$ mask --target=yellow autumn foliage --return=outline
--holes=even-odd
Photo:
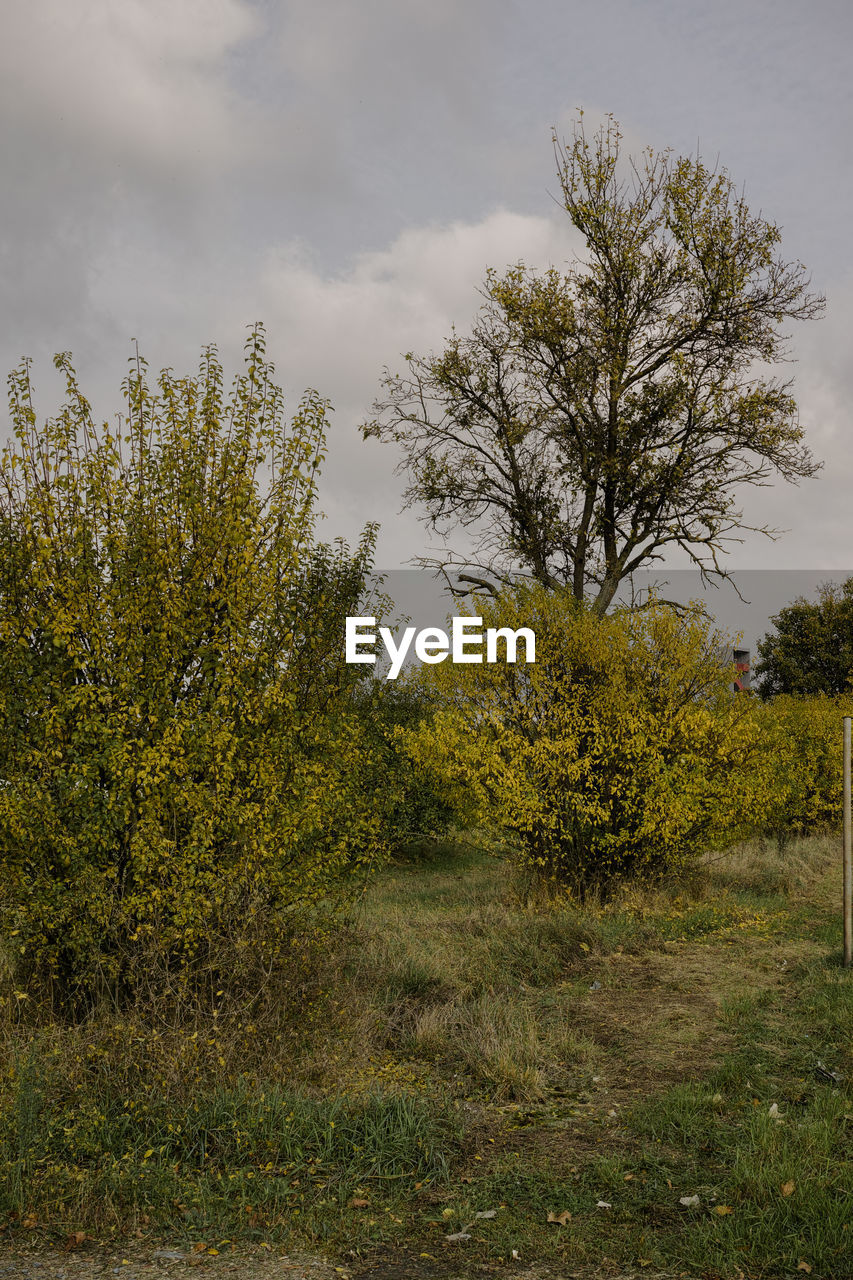
[[[8,379],[15,436],[0,461],[0,906],[5,934],[13,939],[19,980],[46,983],[63,1009],[84,1006],[105,993],[120,1001],[146,988],[172,987],[203,973],[210,982],[268,969],[317,904],[333,897],[382,851],[384,814],[374,785],[378,739],[364,733],[350,694],[356,677],[342,660],[343,620],[363,592],[377,530],[369,525],[356,552],[314,545],[316,474],[324,452],[326,403],[309,391],[289,424],[265,353],[263,328],[255,326],[246,342],[245,367],[226,402],[216,348],[206,348],[197,378],[176,378],[167,368],[152,389],[142,359],[133,363],[124,387],[126,413],[116,428],[96,426],[66,353],[55,359],[66,381],[66,403],[57,418],[37,424],[26,361]]]
[[[755,706],[754,710],[760,729],[766,779],[766,798],[762,826],[764,832],[775,836],[781,848],[790,837],[824,833],[840,828],[842,818],[843,786],[842,727],[843,717],[853,715],[853,696],[797,695],[783,694]]]
[[[708,848],[720,846],[755,827],[767,802],[760,729],[751,698],[732,695],[733,669],[721,656],[721,640],[696,613],[681,618],[665,604],[598,618],[561,592],[525,585],[504,593],[497,601],[478,599],[476,613],[487,627],[531,627],[536,635],[536,664],[433,665],[418,676],[441,706],[435,719],[405,733],[406,748],[419,765],[439,779],[461,820],[492,827],[511,842],[522,865],[549,882],[582,897],[592,890],[604,893],[619,879],[656,876],[679,867]]]

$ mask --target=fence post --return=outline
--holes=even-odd
[[[851,717],[845,716],[843,720],[843,959],[844,967],[849,968],[853,962],[853,858],[851,858]]]

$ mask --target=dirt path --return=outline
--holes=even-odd
[[[0,1280],[145,1280],[226,1280],[301,1280],[343,1280],[346,1273],[325,1259],[283,1255],[275,1250],[235,1250],[212,1256],[155,1244],[135,1244],[115,1253],[112,1247],[86,1245],[72,1251],[12,1251],[0,1253]]]
[[[722,948],[716,939],[669,944],[664,951],[633,956],[618,952],[604,959],[596,979],[602,987],[590,993],[578,1015],[579,1027],[603,1049],[613,1075],[608,1087],[614,1093],[646,1093],[662,1091],[677,1082],[702,1076],[715,1066],[732,1042],[718,1019],[725,999],[787,985],[798,963],[820,953],[817,944],[744,935]]]
[[[472,1276],[500,1275],[501,1280],[677,1280],[677,1273],[594,1270],[552,1270],[534,1267],[518,1269],[484,1267],[471,1271],[462,1260],[438,1259],[428,1263],[405,1251],[383,1250],[350,1266],[335,1265],[326,1259],[285,1255],[273,1250],[237,1250],[213,1256],[148,1245],[119,1253],[93,1248],[64,1252],[31,1252],[13,1251],[0,1253],[0,1280],[191,1280],[369,1280],[468,1280]]]

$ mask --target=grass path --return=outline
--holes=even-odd
[[[605,907],[524,907],[501,866],[486,855],[456,850],[386,870],[321,965],[295,1039],[290,1021],[278,1049],[274,1022],[264,1025],[254,1061],[220,1023],[209,1086],[220,1090],[192,1110],[176,1073],[155,1119],[164,1142],[157,1148],[149,1119],[136,1130],[127,1123],[127,1037],[89,1027],[81,1066],[66,1045],[43,1089],[41,1117],[15,1162],[6,1125],[7,1167],[17,1169],[19,1192],[0,1186],[1,1276],[30,1275],[21,1250],[38,1248],[44,1280],[107,1265],[139,1278],[197,1268],[235,1280],[262,1280],[267,1274],[383,1280],[452,1280],[492,1274],[514,1280],[700,1277],[704,1280],[853,1280],[853,975],[840,967],[839,871],[836,842],[812,839],[784,852],[756,845],[701,868],[689,884],[625,897]],[[103,1160],[78,1161],[80,1114],[116,1118],[85,1134],[116,1152],[105,1214]],[[139,1089],[168,1050],[139,1034]],[[89,1237],[68,1253],[50,1251],[74,1227]],[[20,1107],[4,1068],[2,1105]],[[204,1161],[193,1164],[200,1134],[210,1146]],[[188,1030],[173,1055],[198,1044]],[[112,1257],[121,1238],[128,1265]],[[184,1256],[156,1260],[162,1246]]]
[[[504,1076],[476,1085],[465,1103],[468,1159],[453,1194],[436,1193],[434,1206],[452,1210],[449,1228],[432,1226],[434,1238],[451,1234],[485,1207],[498,1209],[464,1245],[482,1264],[517,1253],[560,1276],[615,1274],[853,1277],[852,1176],[844,1145],[852,1130],[847,1082],[853,1073],[851,979],[838,968],[838,876],[832,843],[812,841],[781,862],[773,850],[750,851],[712,868],[700,893],[648,896],[617,911],[586,916],[586,935],[550,981],[518,982],[504,935],[504,986],[492,979],[493,1001],[514,1007],[519,1029],[534,1019],[540,1052],[558,1051],[560,1017],[569,1020],[575,1061],[550,1063],[535,1076],[518,1070],[525,1054],[507,1033],[503,1056]],[[445,1002],[454,976],[470,997],[472,932],[452,957],[447,925],[454,914],[469,925],[484,897],[477,870],[461,884],[448,872],[407,885],[405,871],[387,884],[385,910],[421,924],[420,963],[443,959]],[[463,1274],[443,1240],[426,1275]],[[419,1071],[446,1071],[454,1056],[447,1046]],[[820,1065],[845,1077],[840,1086],[820,1072]],[[421,975],[421,999],[431,992],[428,972]],[[683,1206],[680,1197],[699,1194],[699,1206]],[[436,943],[436,915],[445,926],[442,944]],[[403,1276],[391,1263],[376,1275]],[[489,1038],[485,1016],[479,1028],[481,1044]],[[448,1007],[427,1000],[426,1011]],[[782,1120],[768,1119],[774,1104]],[[549,1023],[559,1030],[549,1044]],[[427,1026],[442,1025],[434,1012]]]

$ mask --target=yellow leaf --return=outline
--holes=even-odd
[[[572,1215],[568,1210],[564,1210],[557,1213],[552,1211],[548,1211],[547,1220],[550,1223],[555,1223],[561,1225],[566,1225],[571,1219]]]
[[[733,1210],[731,1206],[727,1205],[717,1205],[715,1208],[715,1214],[722,1216],[732,1214]]]
[[[795,1188],[795,1182],[793,1179],[785,1182],[780,1186],[780,1190],[783,1197],[787,1197],[792,1194]]]

